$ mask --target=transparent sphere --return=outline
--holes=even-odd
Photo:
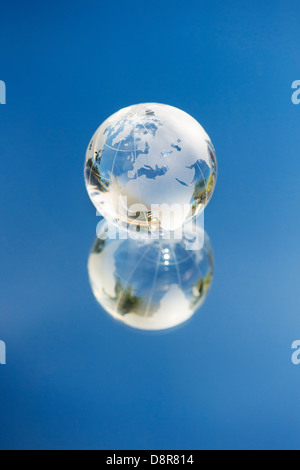
[[[184,111],[168,105],[153,103],[148,103],[130,106],[119,111],[107,119],[98,129],[93,136],[86,152],[85,169],[85,180],[88,193],[97,210],[106,218],[124,228],[151,232],[176,230],[186,222],[196,216],[204,209],[211,197],[216,183],[217,166],[214,148],[209,137],[199,123]]]
[[[99,303],[110,315],[132,327],[147,330],[162,330],[181,324],[191,317],[204,301],[211,285],[213,274],[213,255],[208,236],[204,233],[204,243],[201,250],[190,251],[186,249],[183,241],[155,241],[151,239],[146,241],[127,239],[114,239],[106,238],[107,222],[102,221],[98,236],[91,251],[88,262],[88,268],[90,283],[95,297]]]

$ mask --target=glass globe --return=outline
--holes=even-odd
[[[153,103],[147,103],[130,106],[119,111],[107,119],[97,130],[91,140],[86,153],[85,168],[85,180],[88,193],[97,210],[106,218],[124,228],[151,232],[176,230],[201,212],[210,200],[216,183],[217,167],[215,152],[211,140],[202,127],[196,120],[182,110],[168,105]]]
[[[91,251],[88,262],[88,270],[91,287],[95,297],[99,303],[110,315],[132,327],[147,330],[161,330],[176,326],[188,320],[203,303],[211,285],[213,274],[213,254],[207,234],[204,234],[204,243],[201,250],[190,251],[186,249],[184,241],[133,240],[129,238],[125,239],[111,239],[106,236],[108,225],[104,219],[101,223],[97,238]]]

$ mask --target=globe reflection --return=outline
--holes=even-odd
[[[112,240],[106,237],[108,222],[103,221],[96,240],[89,255],[88,266],[89,277],[92,290],[97,301],[110,315],[132,327],[147,330],[160,330],[170,328],[182,323],[191,317],[204,301],[211,285],[213,274],[213,254],[208,235],[204,233],[204,244],[201,250],[187,250],[183,240],[133,240],[129,238],[122,240]]]

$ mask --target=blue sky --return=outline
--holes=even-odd
[[[300,338],[299,268],[300,264],[299,236],[300,106],[292,105],[292,82],[300,79],[300,6],[298,1],[248,2],[163,1],[158,3],[93,1],[66,2],[2,2],[0,20],[0,79],[6,83],[8,104],[0,106],[0,145],[2,164],[0,175],[0,252],[1,256],[0,339],[7,343],[7,366],[0,366],[1,448],[197,449],[244,448],[300,448],[298,428],[300,416],[300,368],[291,363],[291,343]],[[216,268],[213,287],[204,305],[190,323],[168,334],[146,335],[118,325],[103,312],[93,297],[88,283],[87,262],[98,219],[85,191],[83,175],[84,154],[92,133],[106,117],[124,106],[141,102],[160,102],[179,107],[197,119],[209,134],[217,152],[219,175],[216,190],[205,214],[206,229],[214,247]]]

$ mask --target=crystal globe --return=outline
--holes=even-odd
[[[85,169],[85,180],[88,193],[93,203],[101,215],[126,229],[143,230],[149,233],[175,230],[186,222],[196,216],[204,209],[211,197],[216,183],[217,167],[215,152],[211,140],[202,127],[196,120],[182,110],[168,105],[153,103],[147,103],[130,106],[119,111],[102,123],[93,136],[86,152]]]
[[[160,330],[170,328],[180,324],[189,319],[203,303],[211,285],[213,274],[213,254],[207,234],[204,234],[204,243],[201,250],[190,251],[186,249],[183,240],[177,241],[132,240],[131,238],[114,240],[106,237],[107,221],[103,220],[96,241],[91,251],[88,262],[88,268],[90,283],[95,297],[101,306],[113,317],[132,327],[147,330]]]

